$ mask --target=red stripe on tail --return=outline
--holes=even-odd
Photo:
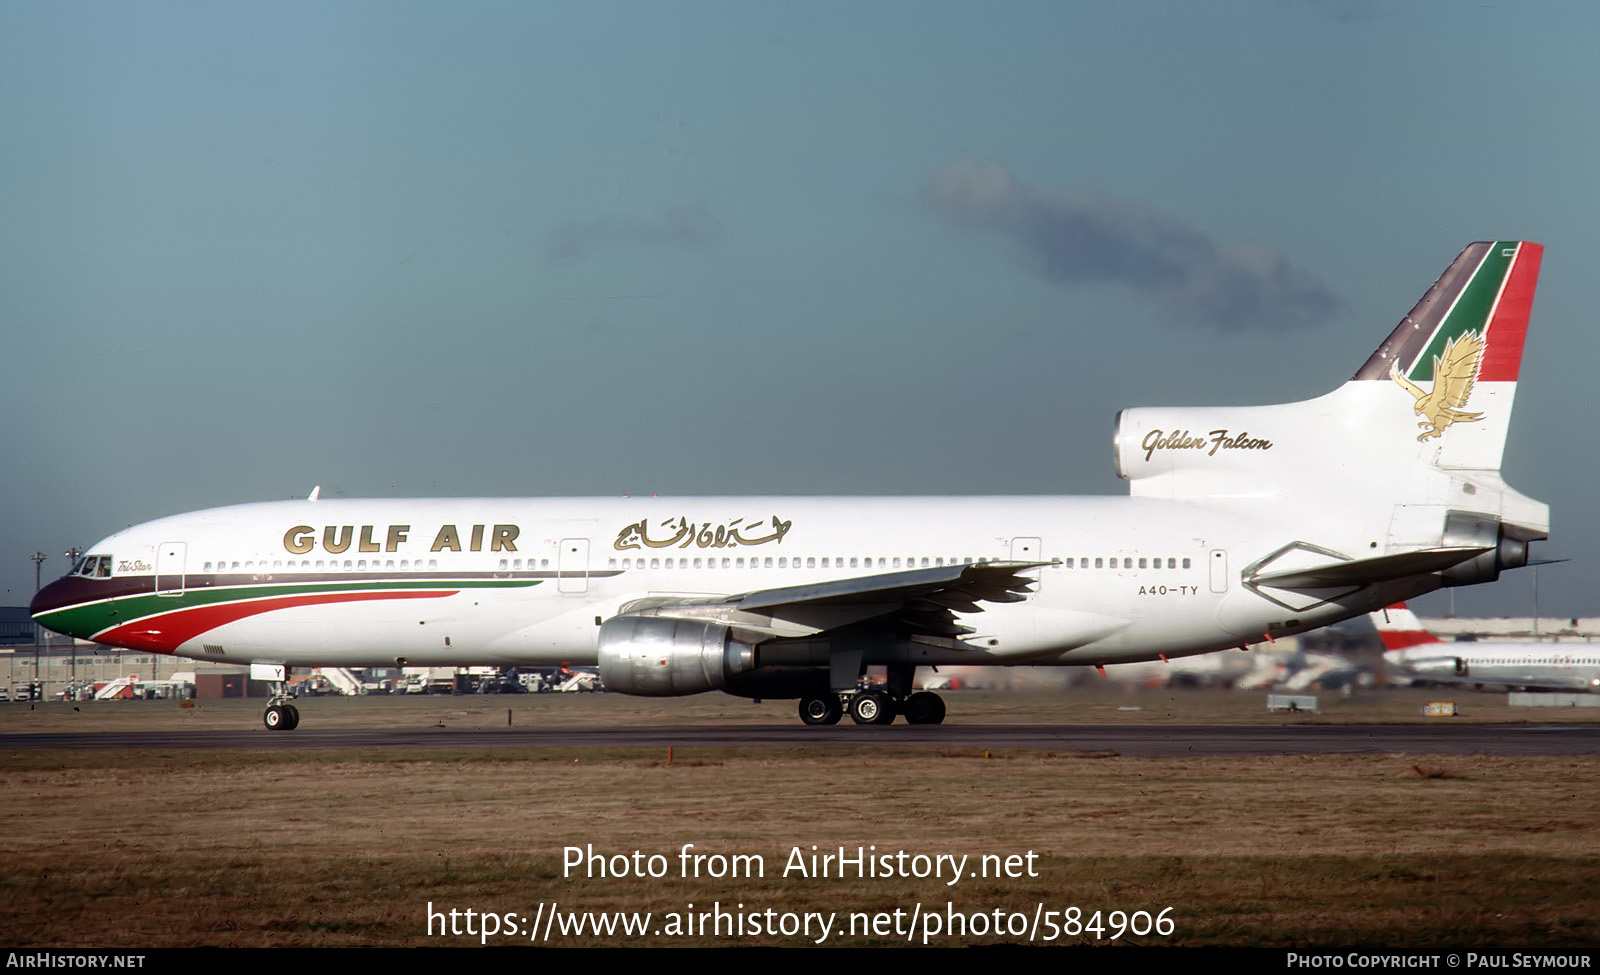
[[[1544,247],[1535,243],[1523,242],[1520,248],[1488,328],[1488,342],[1479,371],[1479,381],[1517,381],[1526,333]]]
[[[1433,635],[1424,630],[1408,631],[1384,630],[1379,629],[1379,634],[1381,642],[1386,650],[1401,650],[1417,646],[1435,644],[1443,642]]]

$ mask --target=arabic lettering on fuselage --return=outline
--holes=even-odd
[[[756,519],[746,525],[743,517],[720,524],[708,522],[696,523],[680,516],[656,521],[653,529],[648,518],[622,528],[613,544],[619,550],[678,547],[718,548],[761,545],[772,542],[781,543],[793,523],[773,516],[768,523]]]

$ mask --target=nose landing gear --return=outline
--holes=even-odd
[[[283,679],[271,680],[273,691],[269,698],[263,718],[264,725],[268,731],[292,731],[298,726],[300,718],[299,710],[292,704],[286,690],[288,673],[286,668],[283,672]]]
[[[293,704],[270,705],[265,711],[263,720],[266,728],[272,731],[292,731],[297,727],[300,719],[298,710]]]

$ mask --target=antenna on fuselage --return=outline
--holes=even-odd
[[[316,485],[308,496],[307,500],[312,502],[319,500],[320,490],[320,485]]]

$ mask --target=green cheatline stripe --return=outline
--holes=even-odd
[[[1412,382],[1433,381],[1435,357],[1441,357],[1447,342],[1469,331],[1478,331],[1484,328],[1514,259],[1504,253],[1516,246],[1516,242],[1496,241],[1429,345],[1407,375]]]
[[[207,605],[282,596],[353,591],[527,588],[538,584],[544,580],[421,580],[415,581],[355,581],[344,583],[281,584],[189,589],[178,595],[160,596],[150,593],[119,597],[89,605],[69,607],[41,615],[37,620],[43,625],[58,632],[76,635],[94,632],[156,614]]]

